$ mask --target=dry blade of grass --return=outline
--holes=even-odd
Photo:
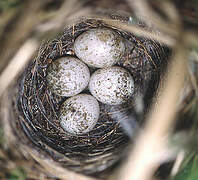
[[[174,126],[175,120],[176,115],[178,111],[178,102],[180,97],[180,93],[183,87],[187,73],[187,48],[186,44],[190,44],[194,41],[189,41],[189,39],[184,39],[185,32],[181,32],[181,27],[179,19],[176,13],[172,13],[172,20],[178,22],[176,23],[177,27],[173,30],[167,30],[170,26],[160,20],[148,6],[147,2],[143,0],[139,1],[128,1],[135,4],[132,5],[135,6],[135,11],[138,15],[140,12],[143,17],[144,21],[149,21],[161,30],[167,33],[170,37],[174,37],[177,42],[174,46],[173,57],[172,57],[170,66],[168,67],[168,71],[166,75],[165,81],[164,85],[160,88],[158,100],[153,106],[144,129],[140,133],[132,150],[129,155],[129,159],[125,163],[120,171],[117,179],[128,180],[126,179],[141,180],[145,180],[152,179],[154,173],[159,166],[161,162],[157,159],[155,157],[163,152],[163,150],[167,148],[168,137],[171,133]],[[173,7],[172,12],[174,12],[175,10]],[[167,12],[170,14],[171,12]]]
[[[141,19],[149,26],[153,27],[153,26],[163,32],[170,35],[170,36],[177,37],[177,31],[180,26],[180,22],[178,14],[174,12],[177,12],[173,5],[171,3],[165,2],[162,3],[163,6],[161,7],[166,7],[170,8],[164,12],[169,18],[169,21],[165,20],[158,14],[153,11],[149,5],[148,1],[142,0],[127,0],[129,4],[134,10],[136,15]],[[165,8],[160,8],[163,9]]]
[[[184,35],[186,39],[186,42],[187,40],[189,45],[197,47],[198,45],[198,29],[197,31],[195,30],[187,30]]]
[[[183,160],[184,160],[185,154],[185,153],[182,149],[180,153],[179,152],[175,162],[173,167],[171,171],[171,176],[174,177],[178,172]]]
[[[51,19],[46,22],[39,25],[39,26],[35,29],[41,33],[55,30],[57,33],[57,30],[61,30],[65,26],[70,24],[70,21],[73,21],[78,18],[89,14],[91,11],[91,9],[87,7],[88,8],[80,8],[84,5],[78,0],[68,0],[66,1],[65,1],[58,12],[55,13],[57,14],[53,17],[51,17],[49,18]]]
[[[39,43],[32,39],[29,39],[23,44],[17,53],[13,58],[7,67],[2,73],[0,76],[0,82],[1,86],[0,91],[0,98],[3,93],[8,87],[18,74],[23,70],[38,47],[39,45]]]
[[[151,9],[149,9],[147,2],[143,0],[139,1],[128,1],[131,3],[133,2],[133,7],[135,4],[135,11],[138,15],[139,12],[145,21],[149,21],[161,30],[164,30],[171,37],[175,37],[176,42],[173,47],[174,49],[172,59],[169,61],[171,62],[168,68],[168,72],[163,80],[163,86],[159,89],[158,99],[153,106],[149,115],[144,129],[140,132],[139,136],[136,140],[134,147],[131,151],[127,160],[117,175],[112,178],[126,180],[130,179],[137,180],[145,180],[152,179],[153,174],[159,166],[161,162],[159,158],[156,158],[156,156],[160,156],[165,149],[167,149],[167,145],[168,137],[171,133],[174,126],[175,120],[176,115],[178,110],[178,102],[180,97],[180,93],[183,87],[187,73],[187,53],[186,42],[182,32],[180,22],[176,23],[177,27],[173,30],[167,31],[167,27],[170,28],[164,21],[161,21]],[[171,15],[173,20],[179,20],[175,12]],[[174,7],[171,11],[175,11]]]
[[[168,35],[161,33],[156,33],[155,31],[151,32],[151,31],[141,27],[138,27],[138,26],[124,23],[117,20],[113,20],[105,18],[97,18],[102,20],[106,23],[112,26],[129,32],[133,33],[133,34],[138,36],[143,37],[150,39],[156,40],[157,42],[162,43],[168,46],[172,47],[175,43],[175,39],[172,37]]]
[[[154,104],[147,123],[145,127],[137,139],[134,148],[130,154],[128,159],[120,172],[119,177],[120,179],[125,180],[131,179],[136,180],[146,180],[151,179],[154,172],[159,165],[159,160],[155,158],[157,154],[161,154],[166,146],[167,138],[171,131],[174,125],[174,122],[178,106],[178,102],[181,89],[182,89],[186,74],[186,55],[187,55],[185,47],[181,43],[177,45],[174,57],[172,59],[172,63],[168,72],[166,81],[163,87],[160,91],[159,101]],[[133,171],[130,170],[133,169]]]

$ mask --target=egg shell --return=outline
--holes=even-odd
[[[76,56],[90,66],[100,68],[107,67],[111,66],[115,64],[120,60],[123,55],[125,51],[125,45],[123,39],[118,33],[113,30],[109,28],[95,28],[87,31],[83,33],[77,37],[74,43],[74,49]]]
[[[88,132],[92,130],[98,121],[100,109],[99,111],[99,104],[98,102],[93,96],[85,94],[79,94],[68,99],[63,103],[60,109],[60,117],[59,115],[60,123],[61,127],[67,132],[74,135],[83,134]]]
[[[88,86],[90,75],[89,69],[86,64],[85,64],[80,60],[76,58],[67,56],[69,57],[63,57],[53,61],[50,65],[48,69],[47,79],[48,85],[51,91],[60,96],[70,97],[80,93],[82,91]]]
[[[99,101],[105,104],[114,105],[122,104],[123,103],[129,99],[132,95],[134,91],[134,81],[131,75],[128,71],[121,67],[115,66],[107,68],[101,69],[100,69],[94,72],[91,77],[90,80],[89,85],[89,89],[92,95]]]

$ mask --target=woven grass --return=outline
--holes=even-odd
[[[127,51],[118,64],[128,70],[133,76],[135,83],[135,95],[140,94],[146,99],[145,103],[149,104],[159,83],[161,71],[165,67],[168,55],[168,49],[153,41],[148,39],[135,36],[129,32],[121,31],[106,24],[101,20],[85,19],[70,27],[65,29],[64,33],[55,39],[46,43],[41,47],[35,60],[31,63],[22,76],[19,87],[13,102],[16,102],[14,106],[16,117],[18,117],[17,124],[16,133],[25,145],[30,142],[37,149],[42,152],[43,151],[53,159],[53,161],[58,162],[61,166],[81,173],[94,175],[108,170],[116,162],[122,157],[123,150],[128,146],[130,138],[126,135],[125,131],[120,127],[119,120],[115,118],[122,112],[127,119],[131,114],[135,113],[135,107],[134,98],[131,98],[126,104],[112,108],[111,106],[100,103],[100,108],[101,114],[98,122],[92,131],[86,134],[77,136],[73,136],[65,132],[60,126],[58,116],[60,106],[66,98],[58,96],[52,93],[47,86],[46,78],[48,65],[59,57],[63,57],[69,54],[74,55],[72,47],[76,37],[83,32],[91,28],[104,27],[112,28],[120,34],[125,39],[127,46]],[[138,123],[138,118],[136,121],[130,123]],[[87,89],[84,93],[89,93]],[[123,19],[128,17],[119,17]],[[91,69],[92,73],[95,70]],[[21,138],[21,133],[23,134]]]

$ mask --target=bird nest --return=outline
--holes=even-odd
[[[128,32],[113,27],[107,24],[102,20],[90,18],[81,20],[74,25],[66,28],[62,34],[54,40],[44,43],[41,47],[36,58],[32,61],[23,74],[20,79],[14,99],[13,104],[15,111],[16,121],[12,123],[16,123],[15,133],[22,143],[27,145],[36,150],[41,154],[49,156],[54,161],[60,164],[61,166],[83,174],[94,175],[106,171],[111,168],[113,164],[121,158],[123,150],[128,146],[130,138],[127,134],[124,128],[120,123],[119,117],[119,113],[124,112],[124,116],[130,117],[135,111],[135,99],[136,95],[142,95],[145,105],[145,112],[150,103],[159,84],[160,76],[167,62],[167,58],[169,50],[167,48],[152,40],[135,36]],[[134,96],[125,104],[118,106],[111,106],[100,103],[100,117],[94,129],[88,133],[76,136],[66,133],[60,126],[58,116],[60,105],[68,98],[57,96],[51,92],[46,81],[46,77],[49,65],[58,58],[70,55],[75,56],[73,49],[73,44],[77,36],[89,29],[99,27],[108,27],[119,33],[124,39],[127,46],[126,52],[117,65],[123,67],[129,71],[134,78],[135,88]],[[129,21],[128,17],[121,17],[122,20]],[[145,25],[138,23],[139,27]],[[95,69],[91,68],[90,70],[92,73]],[[84,93],[90,93],[86,89]],[[130,123],[139,123],[137,118],[136,122]]]

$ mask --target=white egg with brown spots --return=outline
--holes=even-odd
[[[68,97],[76,95],[83,91],[87,86],[89,82],[90,76],[89,68],[82,61],[77,58],[72,57],[68,56],[69,57],[64,57],[54,60],[50,65],[48,69],[47,79],[48,85],[51,91],[60,96],[63,96]]]
[[[63,103],[60,109],[60,113],[59,118],[61,127],[65,130],[64,131],[73,135],[77,135],[87,133],[91,131],[93,129],[97,122],[99,117],[99,104],[98,102],[93,96],[85,94],[79,94],[68,99]]]
[[[94,72],[91,77],[90,80],[89,85],[89,89],[92,95],[99,101],[105,104],[114,105],[118,105],[123,103],[127,101],[132,95],[134,91],[134,81],[131,75],[128,71],[121,67],[115,66],[107,68],[101,69],[100,69]]]
[[[111,66],[117,63],[121,58],[124,54],[125,50],[125,45],[123,39],[117,32],[112,29],[108,28],[93,28],[83,33],[77,37],[74,43],[74,49],[76,56],[88,65],[93,67],[102,68]]]

